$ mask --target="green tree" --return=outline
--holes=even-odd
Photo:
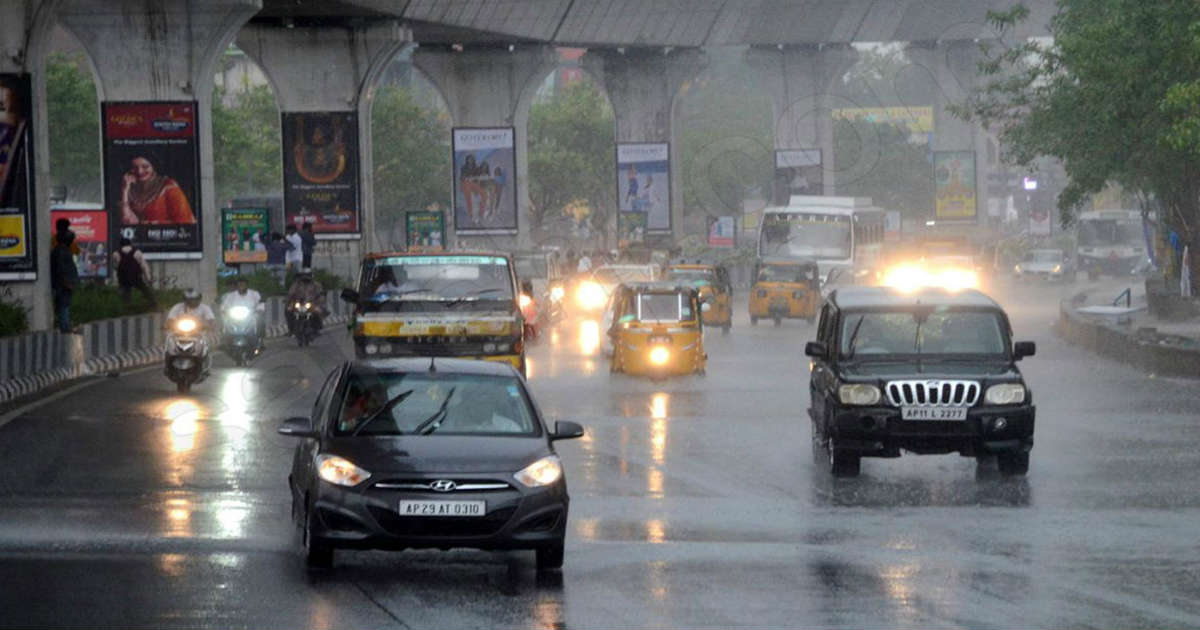
[[[957,114],[998,128],[1008,161],[1025,167],[1042,155],[1060,159],[1070,180],[1057,200],[1065,224],[1073,217],[1073,211],[1112,181],[1141,196],[1155,196],[1166,210],[1165,221],[1191,241],[1193,250],[1200,249],[1200,45],[1200,4],[1192,0],[1058,0],[1059,10],[1049,25],[1053,44],[1029,42],[1001,50],[986,46],[980,69],[986,84],[954,109]],[[1003,30],[1028,17],[1029,11],[1021,4],[1008,11],[989,14],[995,25]]]
[[[445,117],[417,103],[409,91],[398,86],[384,86],[377,91],[372,112],[372,130],[376,211],[381,227],[390,222],[401,220],[405,211],[426,209],[432,206],[450,207],[451,165],[448,124]]]
[[[282,193],[282,177],[280,117],[272,89],[267,85],[248,86],[228,99],[225,90],[218,86],[214,91],[212,111],[214,171],[215,187],[218,204],[222,205],[239,196]]]
[[[72,199],[101,200],[101,162],[99,148],[99,110],[95,85],[82,57],[55,52],[46,60],[46,78],[51,180],[53,185],[66,186]]]
[[[592,81],[579,81],[558,90],[548,98],[533,103],[529,120],[529,157],[531,220],[535,229],[546,227],[550,219],[560,217],[568,207],[590,209],[588,218],[594,231],[601,231],[615,208],[614,121],[611,107],[601,90]]]
[[[909,142],[910,133],[907,128],[889,123],[878,123],[861,120],[834,120],[834,170],[839,174],[837,184],[840,195],[870,197],[876,205],[891,210],[899,210],[910,218],[924,218],[932,213],[934,198],[933,175],[927,145]]]

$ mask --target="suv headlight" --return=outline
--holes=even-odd
[[[861,405],[863,406],[877,404],[881,399],[881,392],[879,388],[873,385],[865,384],[845,384],[838,387],[838,396],[842,404],[853,405]]]
[[[336,455],[320,455],[317,459],[318,475],[324,480],[335,485],[346,486],[355,486],[370,477],[371,473],[357,466],[348,460]]]
[[[547,486],[557,482],[562,476],[562,467],[559,458],[554,455],[549,455],[538,460],[514,474],[514,478],[525,486],[533,488]]]
[[[1024,402],[1026,397],[1026,389],[1023,384],[1013,383],[991,385],[986,391],[984,399],[987,404],[998,405],[1004,405],[1019,404]]]

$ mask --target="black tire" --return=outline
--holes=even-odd
[[[182,394],[189,394],[191,387],[191,383],[187,381],[180,381],[176,383],[177,387],[177,393]]]
[[[1030,452],[1026,452],[1010,453],[1005,453],[997,455],[997,464],[1000,474],[1007,477],[1016,476],[1023,476],[1028,473],[1030,458]]]
[[[311,535],[311,521],[312,515],[306,517],[305,522],[305,527],[303,535],[303,541],[306,566],[311,569],[327,569],[332,568],[334,557],[334,549],[326,546],[314,544]]]
[[[857,453],[836,447],[836,442],[831,436],[827,442],[827,450],[829,458],[831,475],[840,478],[845,478],[856,477],[860,474],[861,464],[861,456]]]
[[[565,545],[564,540],[559,540],[547,546],[540,547],[535,550],[536,558],[536,566],[538,571],[544,571],[557,570],[561,569],[564,563],[565,551]]]
[[[821,430],[815,421],[810,421],[811,431],[811,448],[814,466],[823,467],[828,463],[828,454],[826,449],[825,442],[821,434]]]

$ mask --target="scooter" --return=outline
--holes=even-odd
[[[289,307],[293,317],[294,327],[293,333],[300,347],[309,345],[319,332],[319,324],[317,306],[310,302],[295,301]]]
[[[200,323],[192,317],[181,317],[173,322],[168,332],[164,357],[164,372],[168,379],[175,383],[180,394],[189,393],[193,385],[202,381],[208,376],[211,361],[209,345]]]
[[[225,349],[238,367],[245,366],[262,352],[262,341],[258,335],[258,321],[259,313],[243,305],[235,305],[225,310],[223,314],[223,332]]]

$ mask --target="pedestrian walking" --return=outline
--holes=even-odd
[[[312,222],[305,222],[300,235],[302,247],[302,268],[312,268],[312,259],[316,243],[316,239],[313,230]]]
[[[50,255],[51,275],[51,283],[55,316],[58,330],[63,333],[69,333],[74,332],[71,324],[70,311],[73,290],[78,286],[79,276],[70,245],[74,244],[75,234],[69,230],[56,234],[56,244]]]
[[[144,257],[143,253],[133,245],[129,238],[121,238],[119,242],[119,248],[113,255],[113,264],[116,271],[119,289],[122,300],[127,306],[130,302],[132,289],[137,289],[146,299],[152,310],[156,307],[156,299],[150,285],[152,281],[150,268]]]

